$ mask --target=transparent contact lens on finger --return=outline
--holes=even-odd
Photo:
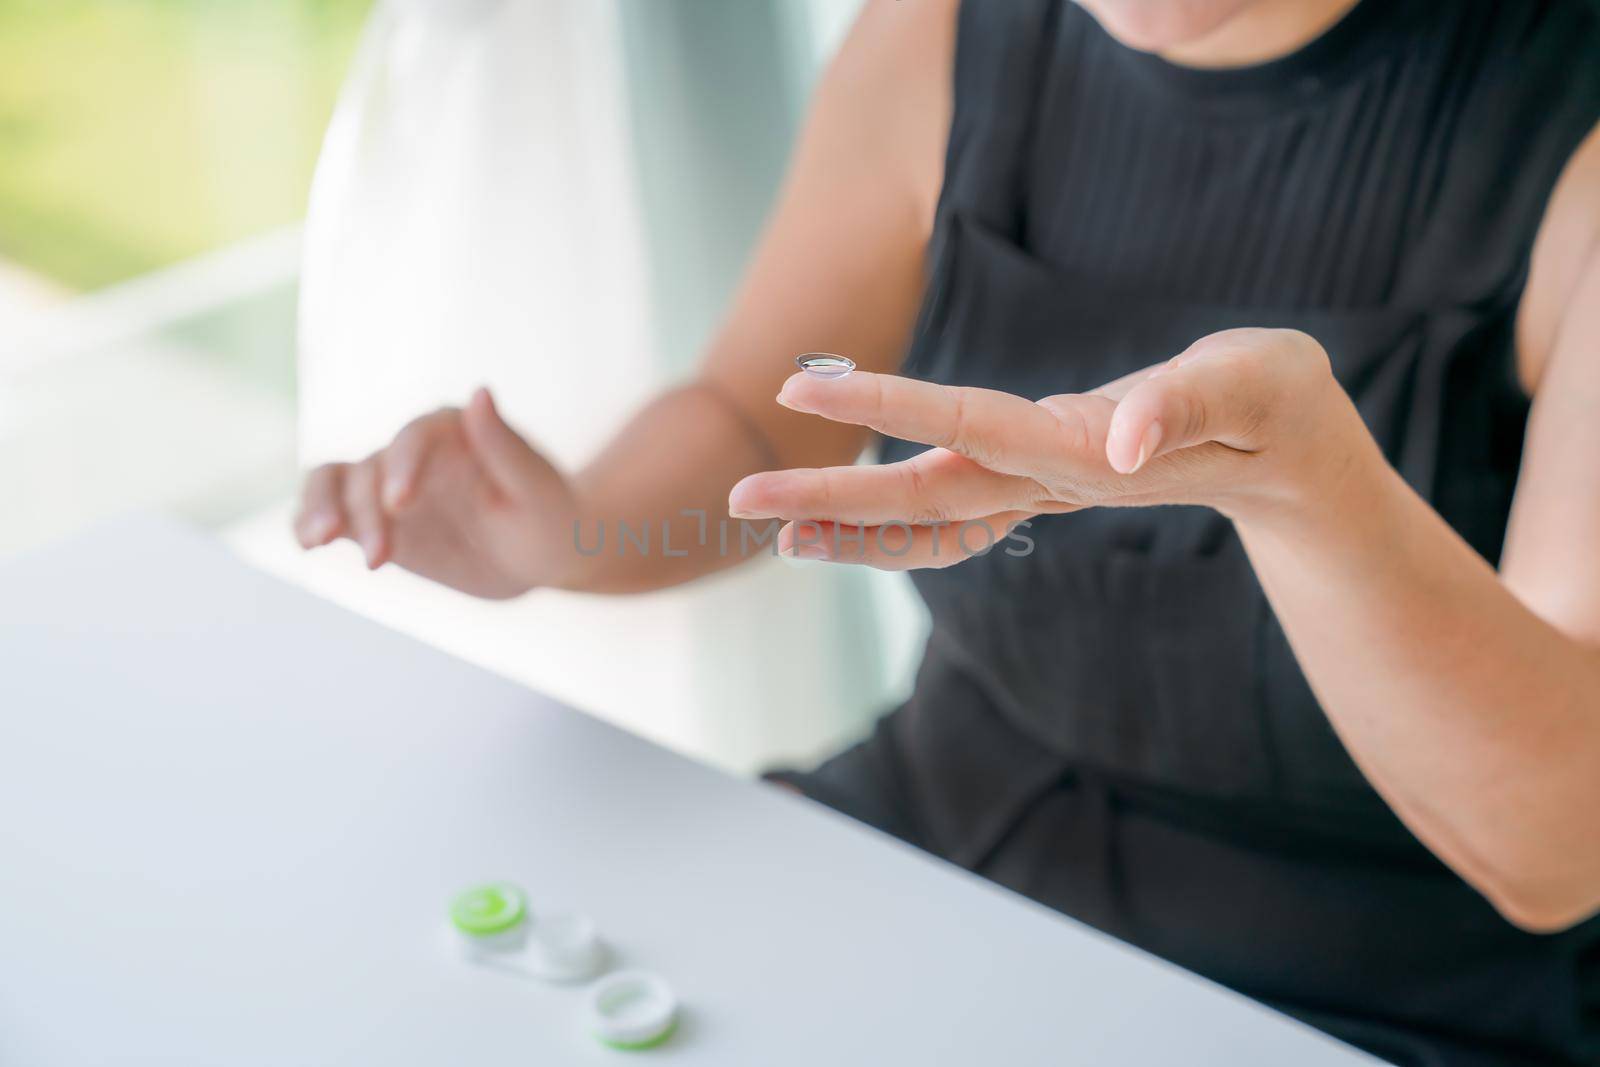
[[[834,380],[846,377],[856,370],[856,364],[849,358],[829,353],[812,352],[800,355],[796,359],[797,365],[810,376],[828,380]]]

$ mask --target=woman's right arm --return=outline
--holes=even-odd
[[[862,430],[799,417],[772,402],[799,352],[818,350],[847,353],[865,370],[894,370],[908,341],[924,285],[923,259],[941,183],[949,128],[957,0],[868,0],[854,29],[822,80],[778,204],[739,293],[694,380],[659,397],[625,425],[599,457],[573,479],[558,473],[501,421],[488,395],[480,394],[465,409],[437,412],[415,421],[387,448],[361,462],[320,468],[309,477],[295,531],[307,549],[344,537],[359,542],[373,568],[389,562],[476,595],[507,598],[541,585],[613,593],[647,591],[688,581],[761,551],[731,521],[725,550],[715,530],[727,517],[727,492],[743,477],[759,470],[847,464],[865,444]],[[650,552],[617,552],[617,526],[652,530]],[[580,554],[573,531],[579,521],[587,551],[604,528],[605,552]],[[673,556],[662,552],[660,530],[671,522]],[[698,520],[683,513],[702,513],[711,533],[700,545]]]

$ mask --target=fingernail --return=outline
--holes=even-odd
[[[759,476],[753,475],[743,479],[730,490],[728,504],[730,518],[737,519],[751,519],[761,517],[753,511],[743,498],[752,494],[753,489],[747,489],[747,485],[752,485]]]
[[[793,382],[797,379],[790,379],[780,391],[776,399],[780,405],[801,413],[812,413],[810,408],[802,402],[798,402],[794,396]]]
[[[1142,437],[1138,456],[1130,474],[1138,472],[1155,453],[1159,446],[1163,436],[1163,429],[1160,421],[1151,423]]]
[[[315,543],[321,543],[327,540],[332,534],[336,520],[324,511],[312,515],[307,519],[305,528],[308,538]]]
[[[405,480],[397,477],[386,481],[383,491],[383,497],[384,503],[387,508],[393,509],[403,504],[408,494],[409,487]]]
[[[826,547],[820,544],[806,543],[793,545],[784,550],[784,554],[790,558],[802,560],[825,560],[833,558]]]

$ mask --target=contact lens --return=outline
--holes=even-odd
[[[796,358],[797,365],[809,375],[827,380],[840,379],[849,375],[856,370],[856,364],[849,358],[827,353],[806,353]]]

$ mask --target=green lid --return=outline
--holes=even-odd
[[[604,1037],[599,1038],[600,1042],[610,1048],[626,1052],[650,1051],[664,1044],[673,1037],[678,1025],[675,1018],[664,1030],[654,1037],[638,1041],[627,1041],[611,1039]]]
[[[518,886],[502,882],[473,887],[458,894],[450,904],[450,916],[453,923],[460,931],[475,936],[489,936],[503,932],[517,926],[525,918],[527,911],[525,894]]]

